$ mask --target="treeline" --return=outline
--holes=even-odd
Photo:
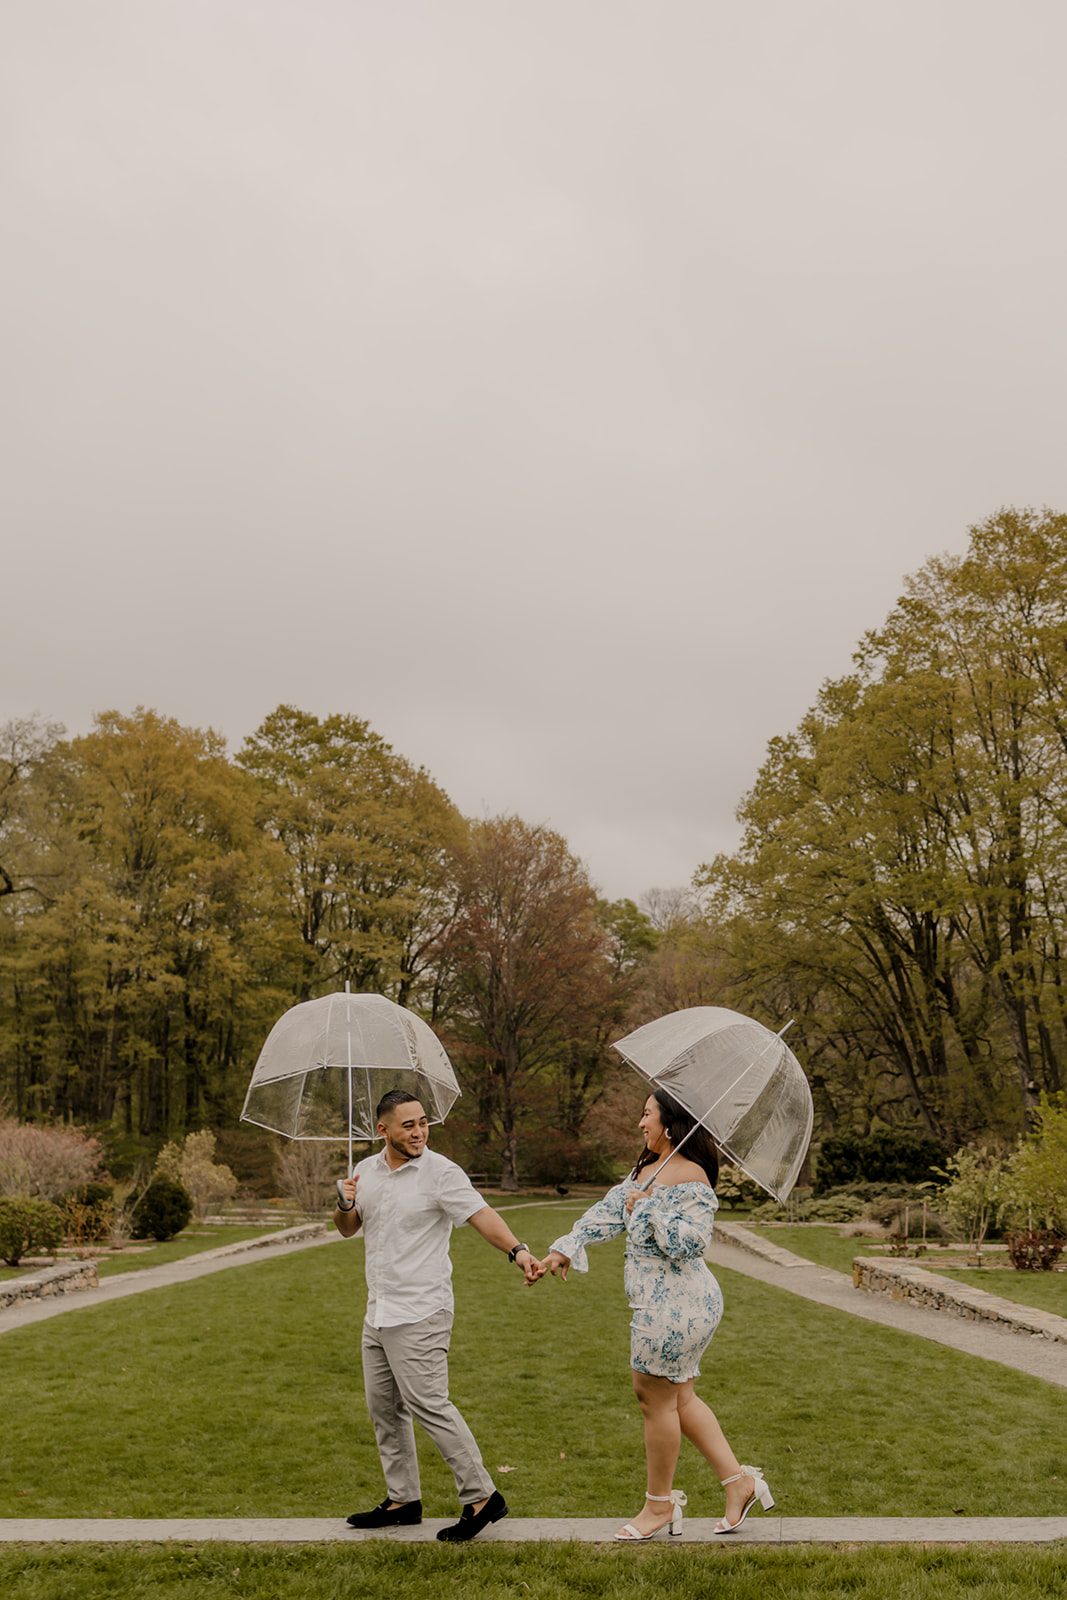
[[[689,1004],[726,1003],[776,1026],[798,1019],[790,1038],[816,1093],[816,1136],[912,1131],[949,1148],[991,1137],[1008,1141],[1030,1124],[1041,1096],[1064,1088],[1067,1042],[1067,516],[1006,510],[974,530],[966,557],[934,559],[915,576],[883,627],[862,639],[850,674],[825,685],[795,734],[775,740],[741,811],[742,847],[698,870],[692,888],[605,903],[561,836],[513,817],[466,820],[437,785],[354,715],[321,719],[282,705],[231,755],[220,737],[145,711],[106,714],[80,739],[33,719],[8,726],[0,756],[0,1105],[23,1120],[61,1120],[154,1146],[196,1129],[234,1127],[255,1057],[274,1020],[293,1003],[344,985],[381,992],[420,1011],[445,1039],[465,1095],[436,1141],[476,1170],[549,1180],[610,1175],[635,1142],[636,1080],[608,1054],[609,1041],[652,1017]]]
[[[420,1010],[443,1036],[464,1081],[465,1098],[445,1137],[468,1161],[513,1183],[522,1170],[558,1177],[603,1164],[604,1133],[586,1126],[611,1070],[606,1047],[632,1006],[640,954],[655,942],[651,923],[636,907],[599,901],[584,869],[557,834],[510,817],[467,822],[426,772],[409,764],[356,716],[315,717],[282,705],[230,756],[217,734],[183,727],[151,711],[100,716],[91,734],[71,740],[35,719],[7,727],[0,771],[0,1100],[21,1119],[71,1122],[151,1146],[189,1130],[234,1125],[256,1056],[272,1023],[291,1004],[348,983]]]
[[[822,1130],[910,1125],[954,1146],[991,1134],[1011,1137],[1031,1122],[1041,1094],[1062,1090],[1067,1059],[1067,516],[1007,509],[973,530],[967,555],[933,559],[913,578],[883,627],[862,639],[851,674],[826,684],[794,735],[776,740],[739,813],[745,832],[739,853],[715,860],[696,875],[706,919],[718,929],[721,993],[745,1008],[799,1020],[791,1039],[810,1073]]]

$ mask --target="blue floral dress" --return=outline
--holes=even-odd
[[[631,1326],[631,1365],[635,1371],[683,1382],[699,1376],[699,1360],[722,1317],[723,1299],[719,1285],[702,1258],[712,1236],[718,1200],[710,1186],[697,1182],[653,1186],[627,1214],[624,1201],[636,1184],[629,1180],[614,1187],[579,1219],[570,1233],[556,1240],[551,1247],[569,1258],[575,1271],[588,1272],[587,1245],[605,1241],[627,1231],[624,1286],[633,1315]]]

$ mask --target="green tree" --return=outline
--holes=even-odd
[[[347,979],[356,990],[382,992],[406,1004],[429,976],[429,956],[452,909],[447,888],[448,847],[462,830],[462,823],[447,797],[422,769],[411,766],[360,719],[342,714],[320,719],[283,704],[246,740],[237,760],[258,785],[257,819],[284,854],[284,895],[292,992],[299,1000]]]
[[[823,1119],[831,1125],[916,1120],[934,1137],[971,1138],[990,1126],[1006,1130],[1032,1114],[1040,1089],[1060,1086],[1065,1032],[1063,942],[1066,873],[1064,792],[1067,721],[1067,517],[1009,510],[974,529],[967,557],[933,560],[916,575],[883,629],[863,639],[852,675],[826,686],[795,735],[774,741],[755,787],[740,807],[745,839],[736,857],[720,858],[697,874],[708,915],[724,931],[735,993],[750,998],[785,989],[801,1021],[800,1047],[809,1061]]]
[[[246,1033],[262,1037],[271,1004],[269,986],[253,983],[268,934],[272,867],[269,842],[254,825],[250,782],[227,761],[222,739],[140,709],[128,718],[112,711],[98,718],[93,733],[52,750],[42,791],[55,830],[71,841],[66,876],[48,901],[23,915],[0,961],[12,1027],[3,1047],[14,1074],[18,1110],[97,1124],[122,1118],[128,1131],[148,1134],[222,1120],[231,1112]]]

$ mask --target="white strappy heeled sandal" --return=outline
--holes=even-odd
[[[660,1496],[646,1493],[646,1500],[666,1503],[670,1503],[672,1508],[668,1521],[647,1534],[643,1534],[632,1524],[627,1524],[615,1534],[616,1540],[623,1542],[644,1542],[665,1531],[672,1536],[681,1536],[683,1521],[683,1509],[687,1503],[687,1496],[683,1491],[673,1490],[669,1496]]]
[[[749,1465],[742,1465],[740,1472],[722,1481],[724,1487],[745,1477],[751,1477],[754,1482],[753,1490],[745,1502],[736,1521],[730,1524],[724,1516],[712,1531],[717,1535],[732,1533],[740,1527],[757,1499],[765,1511],[772,1509],[776,1503],[763,1476],[762,1469]]]

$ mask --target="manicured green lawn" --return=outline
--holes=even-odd
[[[274,1600],[358,1600],[362,1597],[432,1600],[505,1600],[592,1600],[701,1600],[710,1594],[734,1600],[960,1600],[1041,1600],[1062,1594],[1067,1583],[1067,1553],[1061,1548],[877,1548],[852,1551],[836,1548],[669,1548],[661,1542],[636,1550],[559,1544],[506,1547],[402,1546],[382,1540],[347,1548],[275,1547],[229,1545],[125,1548],[120,1546],[15,1547],[0,1551],[0,1583],[10,1600]]]
[[[189,1284],[79,1311],[0,1337],[0,1391],[4,1398],[4,1449],[0,1456],[0,1514],[7,1516],[342,1516],[379,1500],[383,1484],[361,1394],[359,1339],[364,1300],[359,1240],[244,1266]],[[699,1390],[716,1409],[742,1459],[763,1465],[783,1515],[1029,1514],[1062,1514],[1067,1473],[1067,1390],[807,1302],[729,1271],[721,1272],[728,1312],[705,1361]],[[622,1291],[621,1240],[595,1250],[590,1275],[532,1288],[470,1229],[453,1236],[457,1306],[451,1385],[517,1515],[633,1515],[645,1488],[641,1427],[628,1373],[628,1311]],[[685,1446],[677,1478],[697,1517],[719,1513],[722,1495],[708,1468]],[[456,1505],[451,1478],[432,1446],[422,1442],[426,1514],[445,1515]],[[554,1208],[527,1212],[522,1233],[542,1251],[573,1213]]]

